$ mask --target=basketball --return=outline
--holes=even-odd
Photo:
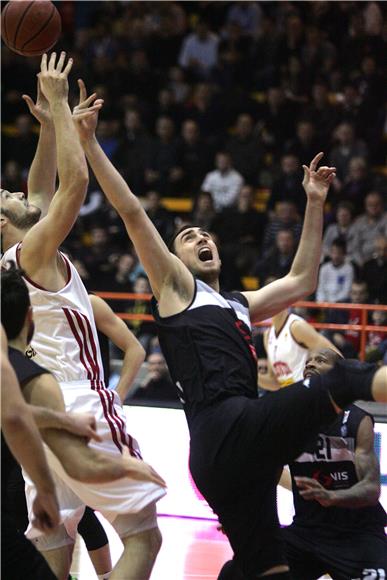
[[[61,19],[58,11],[52,2],[48,0],[36,0],[32,1],[16,0],[10,0],[2,11],[1,20],[1,35],[4,42],[10,49],[19,54],[25,56],[38,56],[50,50],[56,44],[61,32]]]

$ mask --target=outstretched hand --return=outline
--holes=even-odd
[[[68,423],[67,430],[72,433],[86,438],[89,440],[91,439],[100,442],[103,440],[97,433],[96,420],[94,415],[85,413],[68,413],[67,416]]]
[[[22,95],[23,100],[25,101],[28,107],[30,112],[37,120],[41,125],[45,124],[47,125],[51,123],[52,119],[49,103],[47,99],[43,93],[41,89],[40,83],[40,79],[41,73],[37,74],[37,97],[35,103],[29,95],[25,94]]]
[[[332,505],[332,493],[321,485],[318,481],[312,478],[304,477],[295,477],[295,481],[297,486],[300,490],[300,495],[306,500],[313,500],[317,501],[324,507],[328,507]]]
[[[103,99],[97,99],[96,93],[94,93],[88,97],[85,85],[83,79],[78,79],[79,93],[79,103],[73,110],[73,119],[77,129],[81,142],[86,142],[94,137],[98,121],[98,114],[103,105]]]
[[[309,200],[311,200],[324,202],[326,198],[330,186],[336,176],[336,167],[331,167],[323,166],[317,169],[318,164],[324,155],[321,151],[314,157],[309,166],[303,165],[304,178],[302,183]]]
[[[58,60],[55,52],[51,53],[49,61],[47,54],[43,54],[41,62],[40,83],[40,88],[50,104],[51,105],[56,102],[60,102],[67,101],[69,88],[68,83],[68,76],[73,64],[73,59],[70,57],[65,65],[66,53],[62,50]]]
[[[122,452],[122,459],[125,464],[128,478],[143,481],[149,481],[157,484],[165,488],[166,487],[166,483],[160,475],[149,465],[143,461],[130,456],[129,452],[125,446]]]

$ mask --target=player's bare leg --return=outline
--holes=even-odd
[[[105,544],[105,545],[97,549],[88,551],[89,556],[96,572],[99,577],[108,576],[106,575],[111,574],[112,566],[111,556],[110,551],[109,544]]]
[[[122,539],[124,546],[124,551],[120,559],[114,568],[113,572],[110,577],[110,580],[121,580],[124,578],[127,580],[148,580],[150,576],[156,558],[161,546],[162,540],[161,534],[158,527],[120,539]]]
[[[71,563],[74,544],[70,544],[62,547],[51,550],[46,550],[41,552],[51,569],[55,575],[59,580],[67,580],[70,572]]]

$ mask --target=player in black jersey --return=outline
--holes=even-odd
[[[37,527],[43,531],[52,531],[59,522],[59,511],[55,492],[55,488],[45,456],[41,440],[29,408],[22,397],[16,375],[9,361],[6,334],[1,326],[1,393],[2,397],[1,414],[1,496],[2,509],[1,516],[1,577],[6,578],[11,578],[15,580],[23,580],[28,577],[38,578],[42,580],[55,580],[55,576],[44,559],[18,529],[7,511],[6,498],[6,491],[9,477],[13,469],[18,466],[16,459],[27,469],[36,486],[37,493],[33,508]]]
[[[355,405],[349,405],[330,425],[323,428],[306,447],[301,455],[290,464],[291,479],[281,477],[281,484],[294,493],[295,516],[292,525],[282,530],[284,536],[291,575],[294,580],[316,580],[327,572],[335,580],[364,579],[385,580],[387,576],[387,541],[384,530],[387,523],[387,515],[378,500],[380,493],[380,472],[374,446],[373,417]],[[332,370],[338,354],[328,348],[310,352],[307,360],[304,373],[305,380]],[[234,561],[226,563],[220,578],[230,580],[246,580]]]
[[[258,291],[222,293],[219,286],[220,260],[218,250],[210,233],[192,225],[177,233],[170,252],[139,202],[104,153],[95,136],[97,113],[77,123],[77,109],[74,113],[81,142],[90,165],[103,191],[122,218],[148,277],[155,297],[153,306],[162,350],[182,401],[191,435],[190,467],[197,486],[219,517],[240,566],[249,579],[270,575],[284,580],[289,577],[288,568],[276,510],[276,486],[282,466],[299,455],[307,440],[316,433],[322,424],[333,420],[340,406],[359,398],[360,386],[343,364],[332,377],[313,377],[308,385],[299,384],[261,399],[257,398],[257,365],[251,334],[251,323],[267,318],[314,291],[316,286],[321,248],[324,202],[336,168],[317,166],[323,155],[319,153],[305,169],[303,185],[308,199],[300,244],[289,274]],[[383,393],[383,376],[371,369],[364,379],[364,398],[387,400],[387,392]],[[82,100],[87,97],[81,81]]]
[[[374,447],[373,417],[355,405],[349,405],[337,418],[333,424],[318,434],[317,443],[290,464],[295,510],[294,523],[284,530],[291,573],[298,580],[314,580],[326,572],[336,580],[345,580],[352,578],[383,580],[387,579],[387,541],[384,528],[387,524],[387,515],[378,500],[380,493],[380,471]],[[312,351],[307,360],[304,374],[305,378],[317,375],[326,370],[327,366],[333,367],[332,351]]]

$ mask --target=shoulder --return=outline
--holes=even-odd
[[[21,387],[25,386],[29,381],[38,376],[43,374],[50,373],[48,371],[33,361],[29,359],[21,352],[13,348],[9,348],[9,359],[11,364],[14,369]]]

